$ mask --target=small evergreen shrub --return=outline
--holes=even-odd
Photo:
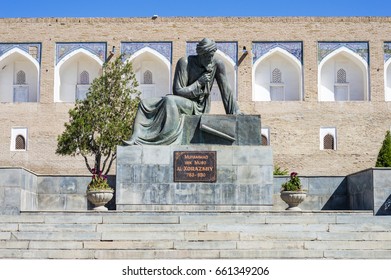
[[[288,170],[284,169],[281,168],[281,167],[276,164],[274,167],[273,175],[277,176],[280,175],[287,175],[289,174]]]
[[[386,133],[385,138],[383,141],[383,143],[378,155],[376,163],[376,167],[391,167],[391,135],[389,129]]]

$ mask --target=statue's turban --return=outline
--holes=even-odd
[[[212,40],[207,38],[205,38],[202,40],[197,44],[196,51],[198,55],[202,55],[206,53],[215,52],[217,49],[216,43]]]

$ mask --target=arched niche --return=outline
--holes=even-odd
[[[236,63],[227,55],[218,49],[215,54],[215,57],[223,62],[224,64],[228,82],[235,98],[237,98],[237,73],[236,69],[237,69]],[[220,91],[216,82],[217,81],[215,81],[212,87],[211,92],[211,101],[220,101],[222,100],[221,96]]]
[[[142,99],[154,97],[159,97],[164,96],[171,93],[171,63],[163,55],[149,47],[144,47],[133,54],[127,59],[133,64],[133,70],[139,83],[138,89],[140,90]]]
[[[336,150],[337,148],[337,132],[335,127],[321,127],[320,130],[320,150]]]
[[[385,88],[385,101],[391,101],[391,64],[391,59],[388,59],[385,63],[384,69],[384,73],[385,77],[384,76]]]
[[[55,68],[54,95],[54,102],[74,102],[77,98],[81,99],[85,98],[85,95],[89,88],[90,84],[86,84],[84,80],[87,74],[90,83],[100,75],[103,63],[99,57],[84,49],[80,48],[70,53],[59,61]]]
[[[15,47],[2,55],[0,58],[0,102],[38,102],[39,98],[39,75],[40,67],[37,61],[27,53],[20,49]],[[22,73],[24,77],[24,83],[20,78]]]
[[[356,53],[345,47],[340,47],[325,57],[318,66],[318,101],[364,101],[369,99],[368,80],[368,66],[366,61]]]
[[[252,97],[253,101],[297,101],[302,100],[302,64],[297,58],[285,50],[277,46],[259,58],[253,65],[252,77],[253,83],[253,90]]]

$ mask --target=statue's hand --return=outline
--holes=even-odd
[[[199,83],[203,86],[210,82],[211,80],[211,73],[207,72],[205,72],[205,73],[201,75],[201,76],[198,80]]]

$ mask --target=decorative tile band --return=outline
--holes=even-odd
[[[384,62],[385,62],[389,61],[387,60],[391,58],[391,42],[385,42],[384,45]]]
[[[84,49],[97,56],[104,62],[106,58],[106,54],[107,44],[102,42],[90,43],[84,43],[81,42],[77,43],[57,43],[56,46],[56,64],[67,55],[72,52],[78,49]]]
[[[122,42],[121,45],[121,54],[125,54],[126,59],[138,51],[146,47],[148,47],[156,51],[168,59],[169,62],[172,63],[172,43],[170,42]]]
[[[261,57],[265,54],[273,49],[278,47],[286,51],[294,56],[302,63],[303,63],[302,58],[303,51],[302,42],[253,42],[252,48],[253,58],[253,63],[254,63]]]
[[[10,50],[14,48],[17,48],[25,52],[29,55],[33,57],[39,64],[41,61],[41,43],[1,43],[0,46],[0,56],[1,56]]]
[[[318,64],[328,55],[334,51],[341,47],[345,47],[361,56],[368,64],[369,62],[369,46],[368,42],[319,42],[318,45]]]
[[[216,42],[217,48],[218,50],[222,52],[228,56],[233,60],[235,64],[237,64],[238,56],[238,46],[237,42]],[[196,47],[198,43],[199,42],[187,42],[186,49],[186,56],[193,55],[197,54],[196,53]]]

